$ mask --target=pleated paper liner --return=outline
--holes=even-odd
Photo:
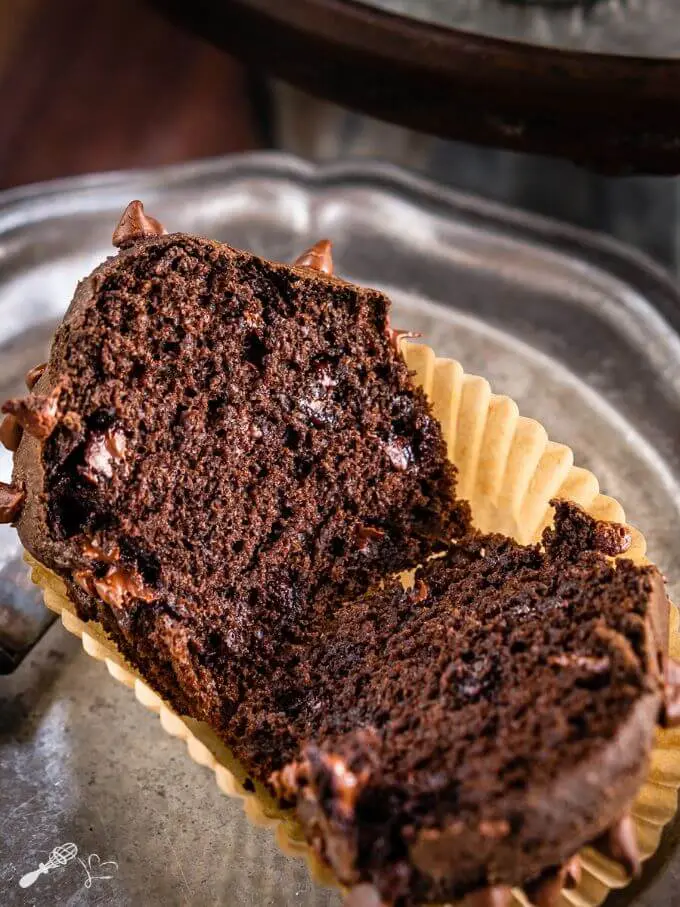
[[[406,360],[432,401],[434,410],[443,427],[449,455],[459,469],[458,494],[470,501],[475,525],[484,532],[499,531],[525,543],[536,541],[553,516],[549,501],[556,496],[575,501],[596,518],[625,523],[624,510],[616,500],[599,493],[598,481],[589,471],[573,466],[573,453],[567,446],[550,441],[544,428],[538,422],[520,416],[517,405],[510,398],[493,394],[486,379],[465,374],[459,362],[437,358],[430,348],[422,344],[401,343]],[[227,795],[241,798],[247,817],[255,824],[271,827],[283,852],[306,859],[312,876],[322,884],[335,884],[333,876],[308,847],[292,812],[281,811],[260,784],[251,793],[242,786],[247,773],[209,727],[191,719],[177,716],[124,660],[98,624],[80,622],[61,579],[28,555],[33,581],[42,587],[46,605],[60,615],[65,628],[82,639],[83,648],[91,656],[103,661],[113,678],[133,689],[139,702],[159,715],[164,731],[185,741],[190,758],[214,771],[218,786]],[[640,791],[633,810],[641,856],[646,860],[657,850],[663,828],[675,815],[680,784],[680,730],[658,730],[649,777]],[[589,847],[582,852],[583,875],[578,888],[562,891],[560,907],[598,907],[612,889],[624,887],[630,881],[622,867]],[[631,528],[633,544],[625,556],[646,564],[646,543],[640,532]],[[680,630],[677,609],[671,608],[671,654],[680,659]],[[514,892],[515,904],[528,904],[521,891]]]

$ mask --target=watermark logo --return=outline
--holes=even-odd
[[[105,881],[113,878],[118,869],[118,863],[114,860],[102,861],[99,855],[95,853],[90,853],[86,860],[78,855],[78,847],[73,841],[56,846],[51,852],[47,861],[39,863],[37,868],[24,874],[19,881],[19,886],[24,889],[29,888],[42,876],[53,870],[63,867],[75,860],[79,863],[86,875],[84,886],[87,889],[91,888],[94,881]]]

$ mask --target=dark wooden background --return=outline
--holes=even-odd
[[[247,91],[247,78],[241,66],[227,56],[181,30],[139,0],[0,0],[0,188],[84,172],[155,165],[254,148],[259,145]]]

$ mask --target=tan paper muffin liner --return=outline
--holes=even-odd
[[[555,496],[573,500],[597,518],[625,524],[624,510],[617,501],[600,493],[597,479],[588,471],[573,465],[573,453],[567,446],[550,441],[544,428],[537,421],[520,416],[516,403],[507,397],[493,394],[485,378],[465,374],[459,362],[438,358],[426,345],[401,342],[406,361],[432,401],[435,414],[441,422],[451,458],[459,470],[458,495],[470,501],[475,525],[484,532],[499,531],[525,543],[536,541],[553,516],[548,501]],[[98,624],[81,622],[60,578],[27,555],[34,583],[42,587],[46,606],[60,615],[65,628],[82,639],[83,649],[91,656],[104,662],[113,678],[133,689],[138,701],[158,715],[164,731],[185,741],[190,758],[214,771],[217,784],[226,795],[241,798],[246,815],[255,824],[271,827],[283,852],[306,860],[313,878],[322,884],[337,885],[331,872],[307,846],[293,812],[280,810],[260,784],[252,794],[243,787],[246,771],[207,725],[175,714],[122,657]],[[657,850],[663,828],[675,815],[680,784],[680,730],[658,730],[649,777],[639,792],[633,811],[642,859],[647,859]],[[623,888],[630,880],[621,866],[592,849],[582,850],[583,877],[577,889],[563,890],[559,907],[598,907],[612,888]],[[631,529],[633,544],[625,556],[646,564],[646,542],[639,530]],[[671,654],[680,658],[680,632],[677,608],[671,608]],[[522,891],[514,891],[514,904],[528,904]]]

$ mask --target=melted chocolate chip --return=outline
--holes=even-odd
[[[132,571],[122,567],[114,567],[101,579],[95,578],[94,586],[100,598],[113,607],[121,608],[127,599],[141,599],[148,602],[153,600],[154,596],[150,590],[145,589],[138,575]]]
[[[323,273],[329,275],[333,274],[332,244],[329,240],[325,239],[319,241],[295,259],[293,265],[299,267],[306,267]]]
[[[332,774],[332,786],[339,806],[350,815],[353,811],[359,794],[363,786],[368,779],[369,773],[367,768],[358,774],[350,770],[342,758],[333,754],[325,754],[321,757]]]
[[[8,450],[13,452],[18,449],[22,436],[23,430],[14,415],[8,414],[4,418],[0,424],[0,443]]]
[[[88,570],[78,570],[73,572],[72,577],[74,582],[89,595],[96,597],[96,591],[94,585],[94,576],[92,572]]]
[[[58,421],[58,415],[59,401],[63,388],[58,385],[47,395],[40,395],[30,394],[25,398],[17,398],[9,400],[2,406],[2,411],[13,415],[21,427],[30,435],[39,440],[44,440],[50,436]]]
[[[314,361],[313,366],[314,371],[322,392],[327,394],[328,390],[336,386],[337,382],[333,374],[333,369],[338,364],[329,358],[321,357]]]
[[[104,433],[96,433],[91,436],[86,445],[84,456],[84,465],[80,467],[80,473],[91,483],[96,484],[101,478],[110,479],[113,475],[114,463],[123,459],[126,449],[126,438],[122,431],[111,429]]]
[[[86,542],[82,548],[82,555],[89,560],[95,560],[100,562],[109,564],[118,563],[120,556],[120,552],[116,544],[110,546],[108,550],[103,549],[96,541],[92,540]]]
[[[12,485],[0,481],[0,523],[10,523],[14,521],[18,515],[25,499],[25,494],[24,490]]]
[[[318,800],[318,793],[321,788],[329,794],[338,808],[349,816],[353,813],[359,795],[368,782],[373,772],[375,757],[372,746],[376,738],[376,732],[371,728],[366,727],[357,732],[357,739],[366,746],[363,755],[359,762],[355,759],[350,767],[343,757],[335,753],[324,751],[312,744],[306,746],[304,758],[298,762],[289,764],[270,778],[271,782],[278,795],[287,799],[298,799],[303,791],[301,800],[312,801]]]
[[[417,579],[414,585],[412,594],[414,602],[420,603],[426,600],[429,594],[429,590],[427,584],[421,579]]]
[[[630,547],[632,542],[632,538],[628,527],[622,524],[613,523],[605,521],[597,521],[594,530],[594,549],[613,558],[626,552]]]
[[[40,363],[28,371],[25,376],[25,383],[28,389],[32,390],[35,385],[41,377],[47,367],[47,363]]]
[[[299,407],[301,411],[314,428],[323,428],[334,424],[335,420],[334,416],[332,412],[327,411],[325,402],[320,399],[302,399],[299,403]]]
[[[309,781],[310,773],[310,769],[308,761],[304,760],[298,763],[290,763],[285,766],[279,771],[273,774],[271,778],[271,783],[277,795],[282,801],[294,803],[297,799],[299,791],[304,788]]]
[[[374,542],[380,542],[386,535],[385,531],[374,527],[366,526],[358,526],[355,537],[357,550],[363,554],[368,553],[371,549]]]
[[[396,353],[400,353],[400,342],[403,340],[422,338],[422,332],[391,328],[388,322],[386,329],[387,338]]]
[[[636,876],[640,874],[641,862],[637,841],[637,835],[633,819],[628,813],[623,817],[594,842],[594,846],[611,859],[623,865],[629,875]]]
[[[92,570],[81,570],[73,572],[73,580],[90,595],[101,598],[104,602],[117,609],[121,609],[129,600],[141,600],[147,602],[153,601],[155,597],[153,590],[145,587],[138,573],[131,569],[120,565],[116,565],[114,561],[106,574],[100,577]],[[82,550],[87,557],[86,551],[96,551],[98,556],[101,552],[97,549],[86,546]],[[113,553],[109,556],[113,558]]]
[[[397,437],[389,440],[385,448],[389,460],[394,468],[400,471],[406,471],[413,463],[413,452],[408,442],[404,438]]]
[[[145,237],[166,234],[167,232],[161,223],[156,219],[145,214],[142,202],[137,199],[129,203],[113,233],[112,244],[118,248],[124,248],[131,245]]]

